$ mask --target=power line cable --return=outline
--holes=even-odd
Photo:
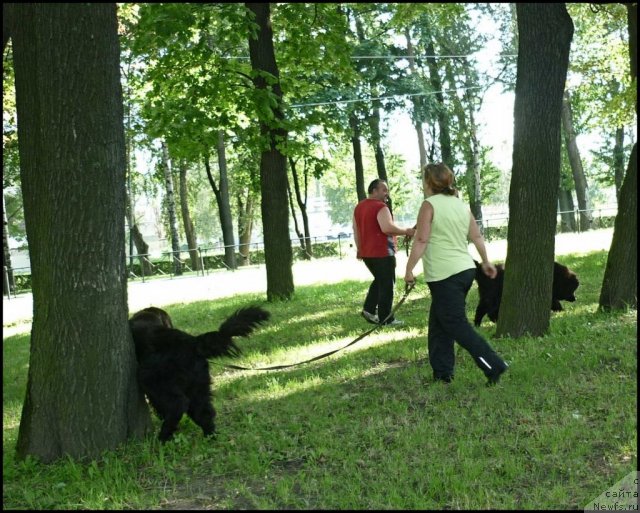
[[[456,58],[477,57],[478,53],[471,53],[473,54],[453,55],[425,55],[403,56],[391,55],[369,56],[351,56],[350,59],[422,59],[427,59],[431,58],[435,59],[442,58]],[[223,59],[236,59],[247,60],[251,57],[245,56],[219,56]],[[501,54],[497,57],[517,57],[517,54]]]
[[[451,93],[456,92],[459,90],[463,90],[481,89],[485,86],[472,86],[458,89],[452,89],[445,91],[440,91],[424,93],[412,93],[391,95],[387,96],[347,100],[338,100],[322,102],[302,104],[302,103],[288,105],[291,108],[296,108],[318,106],[355,103],[358,102],[371,102],[376,100],[393,99],[391,98],[402,97],[429,96],[441,93]]]

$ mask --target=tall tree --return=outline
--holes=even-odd
[[[620,191],[624,177],[625,172],[624,167],[624,127],[617,127],[616,130],[613,157],[614,179],[616,195],[616,199],[619,205],[620,199]]]
[[[9,295],[15,288],[14,274],[12,269],[11,256],[9,249],[9,245],[8,241],[9,237],[8,228],[8,220],[6,212],[4,191],[2,197],[3,219],[3,264],[6,269],[6,281],[3,277],[3,293]]]
[[[364,169],[360,136],[361,136],[360,127],[360,122],[355,111],[352,111],[349,116],[349,122],[351,130],[351,140],[353,149],[353,153],[355,170],[355,175],[356,189],[358,201],[365,199],[367,197],[365,181],[364,180]]]
[[[222,131],[218,131],[217,138],[217,151],[219,174],[219,183],[216,182],[211,171],[211,167],[208,155],[205,154],[204,163],[208,179],[215,196],[218,205],[219,219],[222,230],[225,256],[224,261],[228,269],[234,269],[237,267],[235,253],[235,238],[233,232],[233,224],[229,196],[229,192],[225,145],[224,135]]]
[[[564,4],[516,4],[519,39],[514,114],[513,166],[509,198],[508,244],[503,293],[497,327],[497,335],[518,337],[528,334],[538,336],[547,333],[550,318],[557,204],[560,169],[562,99],[568,67],[569,53],[573,30],[573,24]]]
[[[168,149],[164,140],[161,144],[161,166],[163,174],[166,195],[165,198],[165,204],[167,209],[169,226],[169,232],[172,250],[170,257],[174,270],[174,275],[182,275],[182,262],[180,258],[180,249],[176,211],[176,206],[173,181],[172,172],[172,163],[170,159]]]
[[[611,247],[609,251],[599,302],[599,307],[604,310],[621,309],[627,307],[637,307],[637,141],[633,147],[624,180],[620,192],[620,198]],[[637,84],[637,3],[626,5],[628,18],[630,69],[633,84]],[[635,107],[637,116],[637,99]]]
[[[266,141],[266,147],[262,152],[260,166],[261,197],[265,258],[267,277],[267,297],[269,301],[280,299],[290,299],[294,291],[292,267],[292,249],[289,234],[289,220],[287,198],[287,179],[286,158],[282,151],[287,136],[282,108],[282,92],[273,43],[269,3],[245,3],[246,7],[257,26],[257,33],[249,35],[249,52],[254,75],[255,89],[261,132]]]
[[[196,271],[202,270],[201,260],[198,254],[197,234],[191,216],[188,199],[187,174],[188,167],[185,159],[179,159],[179,191],[181,215],[191,263],[191,268]]]
[[[573,119],[571,103],[571,95],[566,89],[563,96],[562,113],[562,124],[569,161],[574,181],[579,210],[580,228],[582,232],[591,229],[592,217],[588,193],[588,183],[584,171],[576,139],[576,134],[573,123]]]
[[[426,164],[426,154],[424,136],[422,124],[418,113],[421,111],[422,99],[417,95],[412,101],[414,105],[412,120],[416,131],[418,143],[420,170],[422,170]],[[415,56],[412,42],[410,29],[407,25],[405,28],[404,34],[406,41],[408,61],[412,75],[416,74]]]
[[[28,380],[17,444],[18,457],[35,456],[46,463],[67,455],[77,458],[96,457],[105,450],[112,449],[132,435],[141,435],[149,426],[149,412],[135,379],[136,359],[128,324],[125,260],[125,176],[123,110],[119,72],[119,53],[115,4],[34,4],[11,4],[8,15],[14,54],[19,143],[26,227],[30,248],[34,307]]]

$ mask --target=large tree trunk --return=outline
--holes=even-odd
[[[550,318],[557,204],[561,157],[561,118],[562,100],[567,70],[570,45],[573,33],[573,24],[564,4],[528,4],[516,4],[519,33],[519,43],[514,113],[515,121],[512,177],[510,186],[507,255],[505,265],[504,287],[497,325],[497,336],[519,337],[524,335],[541,336],[547,332]]]
[[[588,186],[576,140],[576,136],[573,124],[571,105],[571,98],[569,92],[565,90],[563,97],[562,112],[562,124],[564,132],[568,158],[572,172],[574,181],[579,210],[580,226],[580,231],[586,231],[591,228],[592,218],[588,194]]]
[[[620,193],[620,201],[615,221],[613,237],[607,260],[599,301],[599,307],[604,310],[621,309],[628,307],[637,308],[637,142],[633,147],[629,161],[626,175]]]
[[[632,150],[623,184],[620,191],[620,198],[614,228],[612,243],[609,252],[599,302],[599,307],[604,310],[621,309],[628,307],[637,308],[637,143],[635,143]],[[633,81],[637,81],[637,3],[627,4],[629,39],[630,70]]]
[[[180,201],[181,211],[186,240],[188,245],[191,264],[191,268],[197,272],[201,270],[201,261],[198,252],[197,235],[191,218],[188,201],[188,191],[186,175],[187,175],[187,166],[185,160],[181,160],[179,164],[179,181]]]
[[[174,270],[174,275],[182,275],[182,263],[180,257],[180,249],[178,232],[174,190],[170,160],[166,143],[162,142],[161,147],[162,152],[161,157],[164,176],[166,196],[165,200],[168,213],[169,223],[169,228],[172,251],[171,256],[171,260]]]
[[[292,249],[289,234],[289,220],[286,191],[287,181],[286,158],[277,146],[286,144],[287,132],[282,126],[284,119],[282,111],[282,93],[277,65],[274,52],[269,3],[245,3],[246,7],[253,14],[252,18],[258,26],[257,37],[249,36],[249,44],[250,58],[253,71],[258,73],[254,81],[256,93],[264,95],[269,87],[277,105],[272,109],[273,119],[260,119],[261,134],[268,140],[268,148],[262,152],[260,167],[262,206],[262,215],[267,277],[267,297],[269,301],[292,298],[294,290],[292,267]],[[265,71],[277,79],[274,84],[268,85],[264,75]]]
[[[362,154],[360,136],[361,135],[358,118],[354,111],[349,114],[349,119],[351,130],[351,138],[352,142],[355,172],[356,189],[358,200],[359,201],[367,198],[367,194],[364,179],[364,167],[362,158]]]
[[[26,230],[30,249],[34,307],[28,379],[17,444],[17,457],[33,456],[47,463],[69,454],[73,458],[98,457],[103,451],[113,449],[131,436],[141,436],[150,426],[149,411],[135,381],[136,359],[128,324],[125,242],[125,169],[122,97],[119,75],[116,4],[13,4],[11,18],[16,86],[19,144]]]

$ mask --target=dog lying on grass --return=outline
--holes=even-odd
[[[237,310],[222,323],[218,330],[195,336],[174,328],[170,316],[161,308],[151,307],[142,310],[133,315],[128,322],[133,336],[138,364],[137,374],[139,385],[162,421],[159,438],[163,442],[171,439],[185,413],[201,428],[205,436],[213,435],[215,431],[214,421],[216,413],[212,403],[211,382],[208,359],[223,356],[238,356],[241,351],[232,338],[249,335],[255,328],[269,319],[270,313],[260,307],[248,307]]]
[[[490,278],[483,273],[480,263],[474,260],[476,267],[476,274],[475,279],[478,285],[479,298],[480,298],[475,314],[474,322],[475,326],[480,326],[483,316],[487,315],[492,322],[497,322],[503,287],[504,277],[504,266],[501,264],[496,264],[497,274],[494,280]],[[551,311],[562,311],[563,309],[560,300],[574,302],[576,299],[574,294],[579,285],[577,275],[560,263],[554,261],[554,270],[552,290]]]

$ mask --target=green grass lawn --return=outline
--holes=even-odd
[[[552,314],[550,335],[538,338],[494,339],[495,326],[487,320],[480,329],[511,367],[496,387],[485,388],[485,378],[466,351],[457,350],[456,379],[451,385],[433,383],[426,355],[426,315],[430,300],[425,283],[419,283],[396,315],[406,322],[405,327],[380,329],[342,352],[312,363],[277,371],[237,371],[221,367],[222,359],[211,363],[219,435],[213,440],[203,438],[200,429],[185,416],[175,439],[162,446],[155,438],[160,424],[154,416],[155,432],[143,441],[134,441],[86,465],[66,459],[50,465],[15,461],[15,448],[26,382],[29,351],[29,335],[6,338],[3,345],[3,508],[12,509],[579,509],[637,468],[637,361],[636,310],[607,314],[596,312],[607,252],[579,256],[569,255],[558,259],[577,273],[580,280],[576,303],[564,303],[565,311]],[[298,287],[292,301],[267,304],[260,295],[239,295],[233,298],[165,308],[179,328],[194,333],[213,329],[236,308],[248,304],[263,304],[272,314],[272,320],[252,337],[238,341],[245,355],[232,363],[254,367],[295,363],[343,346],[371,327],[359,315],[368,283],[349,280],[337,285]],[[468,315],[471,320],[478,300],[475,285],[468,298]],[[405,285],[397,283],[398,295]]]

